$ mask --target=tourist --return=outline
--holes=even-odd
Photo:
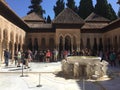
[[[32,60],[33,58],[33,54],[31,50],[28,50],[28,66],[26,67],[30,68],[29,64]]]
[[[63,53],[65,61],[66,59],[67,61],[68,52],[66,49]]]
[[[67,52],[67,56],[71,56],[71,53],[69,49]]]
[[[46,55],[46,62],[50,62],[51,54],[50,50],[47,50]]]
[[[27,68],[29,68],[29,52],[27,51],[25,51],[25,58],[24,56],[25,60],[25,68],[24,66],[25,70]]]
[[[39,58],[40,56],[39,60],[40,62],[44,62],[44,54],[42,50],[39,52]]]
[[[41,51],[43,52],[43,62],[46,62],[46,50]]]
[[[116,61],[115,63],[116,57],[116,53],[113,51],[112,51],[109,56],[111,66],[116,66]]]
[[[105,53],[104,58],[105,56],[105,60],[109,62],[109,57],[110,51],[108,49]]]
[[[5,66],[8,66],[9,62],[10,54],[7,48],[4,52],[5,62]]]
[[[17,56],[18,52],[16,50],[14,57],[15,63],[15,67],[17,64],[17,60],[18,62]]]
[[[58,53],[57,49],[54,49],[53,54],[54,61],[57,61],[58,59]]]
[[[64,57],[64,51],[62,51],[64,50],[60,51],[60,59],[63,59]]]
[[[23,52],[21,52],[21,56],[22,64],[25,65],[26,63],[25,57],[25,53]]]
[[[17,67],[22,67],[20,66],[21,60],[21,52],[19,50],[17,56],[18,63]]]
[[[120,66],[120,48],[117,53],[117,58],[119,66]]]
[[[75,50],[72,51],[72,56],[77,56],[77,51]]]
[[[33,56],[33,59],[36,60],[37,58],[36,59],[38,51],[36,49]]]
[[[102,63],[103,58],[104,54],[103,56],[103,51],[101,49],[99,52],[99,57],[102,59],[100,60]]]

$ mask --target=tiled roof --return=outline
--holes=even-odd
[[[84,29],[101,29],[109,24],[107,23],[85,23],[83,27],[81,28]]]
[[[62,24],[84,24],[84,20],[80,17],[79,16],[79,15],[74,12],[74,11],[69,8],[67,8],[63,10],[53,21],[53,23]]]
[[[31,13],[24,17],[22,19],[26,21],[37,21],[44,22],[45,20],[40,16],[34,12]]]
[[[107,30],[114,30],[115,28],[119,28],[120,26],[120,18],[117,19],[111,22],[105,27],[102,29]]]
[[[47,29],[48,27],[48,29],[52,28],[52,24],[45,24],[47,23],[43,24],[38,24],[40,23],[36,24],[33,24],[31,23],[27,25],[31,28],[43,28]]]
[[[110,20],[101,16],[96,14],[94,12],[90,14],[85,20],[87,22],[94,22],[92,21],[97,22],[110,22]]]
[[[107,19],[94,13],[91,13],[85,20],[86,23],[82,26],[82,29],[101,29],[109,24],[110,20]]]

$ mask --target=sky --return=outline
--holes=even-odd
[[[27,15],[27,11],[28,12],[31,10],[28,8],[31,4],[31,1],[30,3],[31,0],[6,0],[6,1],[10,7],[19,17],[23,17]],[[48,15],[52,18],[50,19],[54,19],[54,13],[53,8],[56,4],[56,1],[58,0],[43,0],[43,2],[41,4],[44,11],[45,9],[46,14],[45,12],[44,17],[47,17]],[[119,0],[108,0],[108,4],[109,2],[112,6],[115,12],[118,13],[119,7],[120,7],[116,2]],[[80,1],[81,0],[75,0],[76,5],[78,6]],[[97,4],[96,3],[96,0],[93,0],[93,5]],[[67,1],[68,0],[64,0],[66,4]]]

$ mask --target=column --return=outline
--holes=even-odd
[[[77,50],[80,51],[80,43],[77,43]]]
[[[45,43],[47,48],[49,49],[49,36],[46,38],[45,39],[46,42]]]
[[[22,44],[20,44],[20,51],[23,51],[22,46]]]
[[[77,41],[77,50],[80,51],[80,36],[78,37],[76,43]]]
[[[59,37],[56,36],[55,39],[55,45],[54,45],[57,50],[59,51],[59,44],[60,42]]]
[[[38,48],[40,51],[41,47],[41,38],[39,36],[38,41]]]
[[[14,43],[12,43],[12,64],[14,61],[14,52],[15,54],[14,47]]]
[[[18,43],[16,43],[16,51],[18,51]]]
[[[56,48],[59,52],[59,43],[56,43]]]
[[[63,38],[63,50],[65,50],[65,38]]]
[[[32,50],[34,50],[34,38],[32,36],[31,40],[32,44]]]
[[[71,38],[71,50],[73,53],[73,38]]]
[[[40,42],[39,40],[39,45],[41,46],[39,46],[42,51],[42,38],[39,38]]]
[[[6,49],[10,50],[9,49],[9,42],[7,40],[6,45]]]
[[[2,41],[0,39],[0,65],[2,62]]]
[[[118,48],[120,48],[120,35],[118,41],[119,45],[118,43]]]

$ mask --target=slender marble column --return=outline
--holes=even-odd
[[[2,43],[0,39],[0,65],[2,62]]]
[[[12,64],[14,61],[14,51],[15,53],[14,48],[14,43],[12,43]]]

